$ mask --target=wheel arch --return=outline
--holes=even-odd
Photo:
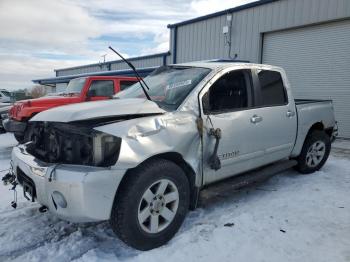
[[[200,188],[196,186],[196,174],[192,167],[186,162],[181,154],[177,152],[164,152],[166,153],[161,153],[150,157],[145,160],[137,165],[136,167],[127,170],[127,171],[123,177],[118,187],[116,193],[116,197],[120,191],[120,190],[128,180],[129,175],[132,171],[132,170],[149,161],[156,159],[164,159],[172,162],[179,166],[184,172],[189,182],[190,188],[190,209],[193,210],[196,208],[199,196],[199,194]]]
[[[319,122],[315,122],[309,126],[308,130],[306,133],[302,134],[299,133],[299,127],[296,141],[295,145],[291,154],[291,157],[298,157],[301,152],[303,146],[305,142],[308,137],[314,130],[318,130],[322,131],[325,130],[325,127],[322,121],[317,121]],[[326,130],[327,134],[332,134],[333,127],[328,133]]]
[[[310,128],[308,132],[306,137],[314,131],[314,130],[325,131],[328,136],[331,137],[333,132],[334,127],[325,128],[325,124],[324,126],[323,122],[317,122],[313,124]]]
[[[300,173],[305,174],[309,174],[314,172],[320,169],[324,164],[328,158],[330,152],[331,146],[331,137],[328,133],[324,126],[317,123],[312,126],[309,130],[304,140],[301,152],[296,158],[298,162],[297,166],[293,167]],[[320,162],[316,162],[314,166],[306,163],[307,159],[307,155],[309,151],[309,147],[320,141],[324,142],[325,150],[323,154]],[[316,160],[312,160],[315,162]]]
[[[321,122],[317,122],[313,124],[309,129],[306,137],[311,134],[314,130],[318,130],[323,131],[324,129],[324,124]],[[305,137],[304,141],[305,143],[305,139],[306,139]]]

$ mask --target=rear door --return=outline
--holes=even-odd
[[[261,69],[253,70],[253,77],[257,87],[256,95],[257,99],[256,103],[256,114],[261,120],[261,122],[256,124],[256,126],[259,131],[260,145],[264,151],[264,163],[267,164],[289,156],[293,148],[295,142],[297,130],[297,119],[294,100],[291,94],[287,89],[287,79],[283,79],[283,74],[278,71]]]

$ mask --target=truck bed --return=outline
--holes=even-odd
[[[308,99],[295,99],[295,104],[298,105],[306,104],[311,103],[327,102],[332,102],[332,100],[324,100]]]
[[[303,145],[306,136],[311,126],[316,123],[319,123],[323,125],[325,129],[330,128],[335,126],[334,112],[333,109],[332,100],[325,100],[303,99],[295,99],[296,110],[297,114],[298,125],[297,136],[293,152],[293,157],[299,155]]]

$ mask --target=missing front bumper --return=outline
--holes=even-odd
[[[23,172],[26,176],[32,180],[35,190],[35,200],[42,205],[47,207],[54,214],[63,219],[74,222],[87,222],[107,220],[109,219],[116,192],[119,185],[125,173],[126,170],[74,165],[47,165],[39,161],[27,152],[25,145],[19,145],[13,149],[12,155],[13,167],[15,171],[17,179],[22,175],[18,172]],[[52,173],[52,182],[49,181],[49,177]],[[40,170],[43,172],[36,172]]]

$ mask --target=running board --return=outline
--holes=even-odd
[[[252,171],[226,179],[210,185],[201,191],[201,196],[204,192],[204,199],[212,196],[216,196],[228,191],[233,191],[249,185],[255,183],[262,182],[281,172],[293,167],[298,164],[296,160],[283,160],[277,162]]]

